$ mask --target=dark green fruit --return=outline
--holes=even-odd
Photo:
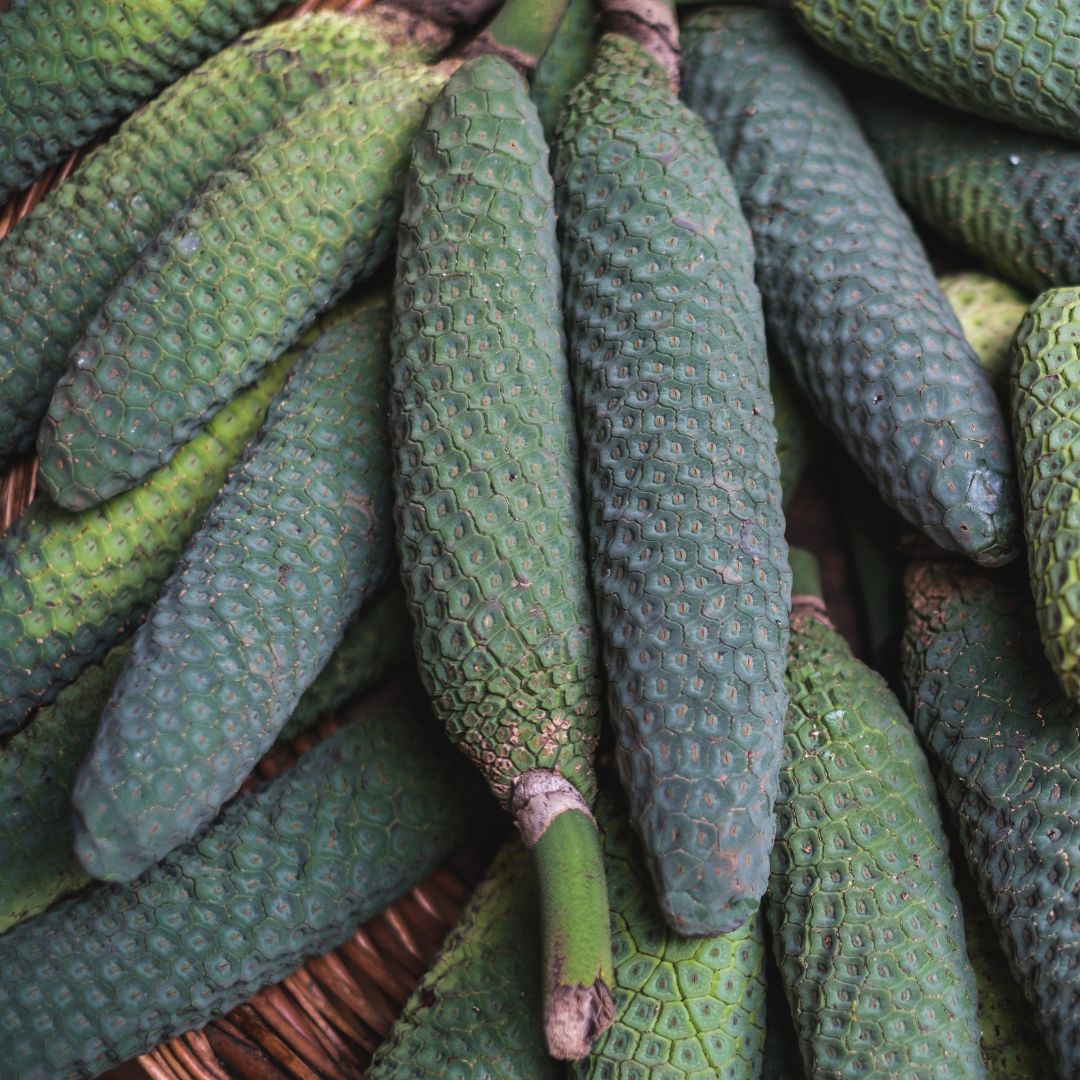
[[[375,8],[349,17],[328,12],[287,19],[251,33],[175,83],[124,123],[115,135],[88,155],[76,171],[13,227],[0,246],[0,468],[11,455],[29,451],[70,352],[118,279],[187,199],[236,152],[249,145],[293,107],[332,80],[360,70],[371,75],[394,59],[431,57],[445,38],[416,19]]]
[[[1080,1014],[1075,1006],[1080,955],[1080,933],[1076,918],[1076,897],[1080,890],[1080,825],[1075,794],[1080,784],[1080,711],[1064,693],[1043,655],[1031,600],[1022,576],[980,574],[963,566],[920,564],[906,572],[908,611],[902,658],[909,712],[934,767],[942,798],[952,815],[966,859],[1012,971],[1030,1006],[1028,1017],[1041,1030],[1063,1079],[1080,1075]]]
[[[821,1080],[930,1076],[984,1078],[985,1072],[980,1052],[975,976],[966,952],[962,908],[955,886],[931,771],[905,713],[882,679],[854,658],[843,638],[832,628],[819,595],[804,595],[795,553],[791,644],[786,678],[791,692],[767,907],[776,952],[808,1076]]]
[[[49,494],[66,508],[79,509],[113,497],[165,463],[243,386],[250,382],[356,281],[373,271],[391,250],[410,145],[429,103],[449,74],[450,66],[424,67],[414,63],[383,67],[377,80],[359,73],[311,95],[213,177],[159,235],[112,290],[99,313],[72,351],[68,369],[57,385],[38,439],[42,481]]]
[[[479,791],[468,770],[435,729],[421,696],[401,684],[373,699],[365,713],[303,756],[294,768],[234,802],[198,841],[181,848],[130,885],[97,885],[0,936],[0,1056],[6,1075],[26,1080],[70,1080],[91,1076],[219,1015],[347,938],[357,923],[369,918],[418,882],[464,840],[467,819],[478,806]]]
[[[992,566],[1006,562],[1019,553],[1020,521],[1007,426],[990,385],[936,281],[921,244],[894,197],[847,104],[790,19],[777,12],[731,7],[696,14],[685,23],[683,97],[706,118],[721,154],[730,165],[756,245],[757,273],[768,329],[820,417],[875,484],[884,500],[941,546]]]
[[[202,829],[270,747],[299,700],[339,644],[346,626],[389,569],[393,546],[392,495],[387,409],[389,299],[379,295],[346,309],[345,317],[301,355],[269,410],[261,431],[231,471],[133,640],[131,654],[115,686],[73,793],[76,857],[95,878],[129,880]]]
[[[0,203],[70,151],[130,112],[164,86],[218,50],[244,30],[260,23],[279,6],[278,0],[116,0],[65,0],[56,4],[22,0],[8,0],[0,14]]]
[[[1010,126],[975,119],[925,103],[917,96],[879,89],[852,95],[862,126],[892,186],[915,213],[943,235],[964,247],[985,266],[1033,295],[1047,288],[1080,284],[1080,222],[1075,211],[1080,202],[1080,146],[1053,137],[1021,132]]]
[[[680,933],[699,936],[734,930],[756,911],[766,885],[786,694],[782,691],[790,584],[760,298],[753,281],[753,245],[729,175],[702,121],[677,99],[664,67],[623,34],[604,34],[589,73],[568,98],[559,122],[554,150],[570,359],[582,437],[592,571],[620,773],[666,919]]]

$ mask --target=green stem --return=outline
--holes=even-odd
[[[526,75],[534,71],[553,37],[569,0],[507,0],[488,26],[466,51],[466,55],[473,56],[482,53],[493,53],[506,59]]]
[[[612,1024],[615,1012],[611,991],[614,982],[608,902],[602,848],[597,825],[580,795],[567,780],[548,770],[531,770],[516,781],[513,800],[515,817],[526,845],[532,849],[540,893],[544,994],[544,1028],[549,1054],[558,1060],[577,1060],[586,1056],[595,1040]]]

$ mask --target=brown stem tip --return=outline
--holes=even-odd
[[[602,28],[605,32],[622,34],[644,47],[667,72],[673,91],[678,94],[680,75],[680,50],[677,19],[673,6],[664,0],[602,0]]]
[[[615,1010],[611,993],[599,977],[590,988],[582,985],[558,988],[550,995],[545,1005],[544,1025],[548,1052],[555,1060],[574,1061],[587,1057],[594,1041],[613,1024]]]

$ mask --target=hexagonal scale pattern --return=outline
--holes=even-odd
[[[371,272],[391,250],[410,143],[431,100],[449,73],[447,67],[397,64],[382,67],[377,80],[364,71],[310,95],[250,147],[232,158],[167,225],[113,289],[73,351],[69,368],[57,385],[38,438],[42,483],[57,503],[76,510],[122,493],[169,460],[241,387],[251,382],[356,280]]]
[[[596,816],[603,832],[615,971],[615,1023],[595,1045],[588,1059],[571,1066],[576,1080],[756,1080],[760,1073],[765,1031],[765,956],[761,917],[756,912],[736,930],[722,935],[693,939],[681,936],[668,927],[659,909],[640,843],[630,823],[627,804],[620,792],[601,793]]]
[[[918,1080],[986,1076],[979,1047],[974,974],[966,953],[961,904],[955,887],[930,769],[907,718],[882,678],[855,659],[841,635],[800,609],[796,598],[786,679],[791,691],[777,811],[777,830],[767,904],[774,944],[808,1074],[820,1080]]]
[[[1016,334],[1010,383],[1018,472],[1024,505],[1029,574],[1043,643],[1049,661],[1070,698],[1080,699],[1080,288],[1049,289],[1033,302]]]
[[[392,491],[386,413],[389,299],[377,296],[362,303],[302,355],[269,410],[264,426],[229,474],[133,640],[131,653],[101,719],[92,748],[80,770],[73,796],[76,856],[94,877],[127,881],[195,834],[214,816],[269,748],[302,695],[339,644],[347,624],[389,568],[393,548]]]
[[[784,709],[783,675],[790,582],[760,301],[753,279],[753,246],[729,176],[702,122],[676,99],[662,68],[626,36],[604,35],[589,74],[570,95],[560,120],[554,154],[572,374],[583,441],[592,568],[619,767],[665,915],[676,930],[697,936],[733,929],[756,910],[766,883]]]
[[[994,118],[1026,130],[1051,132],[1069,139],[1080,138],[1080,27],[1071,0],[1020,0],[1011,4],[985,0],[794,0],[793,9],[816,42],[847,62],[890,77],[927,96],[966,111]]]
[[[197,842],[183,846],[130,885],[95,886],[0,936],[0,1057],[7,1075],[26,1080],[75,1080],[96,1074],[184,1031],[199,1027],[296,969],[305,960],[336,947],[361,923],[413,886],[464,840],[465,824],[484,791],[437,730],[420,694],[400,685],[357,708],[357,719],[303,755],[293,768],[233,803]]]
[[[685,24],[683,96],[704,118],[732,172],[753,234],[767,327],[821,420],[835,433],[887,502],[941,546],[993,566],[1019,553],[1020,519],[1007,426],[988,380],[938,286],[919,239],[891,191],[847,104],[788,17],[778,12],[732,7],[695,15]]]
[[[50,704],[36,711],[32,724],[8,741],[0,758],[0,932],[48,907],[57,897],[85,885],[90,880],[74,857],[71,795],[80,764],[91,749],[99,721],[128,656],[130,642],[113,648],[100,665],[91,665]],[[363,608],[320,673],[302,697],[278,737],[279,741],[291,740],[354,695],[373,684],[392,666],[411,654],[411,629],[400,584],[394,582]]]
[[[0,20],[0,202],[91,136],[134,110],[143,101],[208,56],[212,55],[245,29],[259,24],[279,6],[278,0],[152,0],[113,2],[102,0],[62,0],[44,5],[31,0],[10,0]]]
[[[1075,285],[1080,279],[1080,146],[1051,137],[1026,133],[1007,125],[983,121],[926,103],[916,95],[889,88],[889,92],[867,90],[854,100],[861,124],[893,187],[917,215],[946,237],[967,249],[981,263],[1033,295],[1048,288]]]
[[[258,430],[272,398],[280,388],[296,356],[287,353],[249,390],[237,395],[179,454],[138,488],[78,514],[62,510],[43,498],[35,500],[0,541],[0,735],[22,727],[39,705],[50,701],[88,665],[100,661],[115,643],[131,634],[156,596],[184,546],[225,479],[226,472]]]
[[[590,803],[595,792],[592,759],[599,727],[599,677],[581,523],[573,407],[565,354],[553,194],[542,130],[524,80],[502,60],[487,56],[465,62],[436,101],[413,147],[398,246],[391,405],[397,486],[396,508],[402,573],[416,627],[420,670],[438,715],[505,804],[515,777],[532,768],[553,768],[579,787]]]
[[[69,353],[117,280],[175,212],[213,172],[327,80],[357,70],[373,71],[393,58],[432,53],[432,43],[405,35],[415,21],[374,11],[349,16],[322,12],[275,23],[245,37],[172,85],[123,124],[117,133],[90,153],[74,173],[13,227],[0,246],[0,468],[8,456],[30,450],[56,382],[65,370]]]
[[[432,965],[417,986],[365,1075],[365,1080],[541,1080],[556,1080],[563,1072],[547,1052],[542,1033],[538,889],[529,854],[516,838],[497,856]]]
[[[1080,1014],[1076,1007],[1080,946],[1076,903],[1080,890],[1080,827],[1077,810],[1080,787],[1080,712],[1064,693],[1042,654],[1032,602],[1021,582],[956,566],[921,564],[908,570],[905,582],[908,612],[902,652],[903,680],[914,725],[933,763],[942,797],[953,816],[968,863],[1012,971],[1031,1006],[1028,1017],[1038,1025],[1063,1077],[1080,1075]]]

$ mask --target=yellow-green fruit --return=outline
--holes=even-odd
[[[1031,306],[1016,333],[1013,367],[1010,381],[1017,466],[1023,504],[1030,578],[1044,650],[1069,697],[1080,700],[1080,288],[1062,288],[1045,291]]]
[[[1018,289],[987,274],[972,271],[949,274],[939,278],[939,285],[957,316],[966,337],[984,367],[999,398],[1006,398],[1012,341],[1030,303]]]

